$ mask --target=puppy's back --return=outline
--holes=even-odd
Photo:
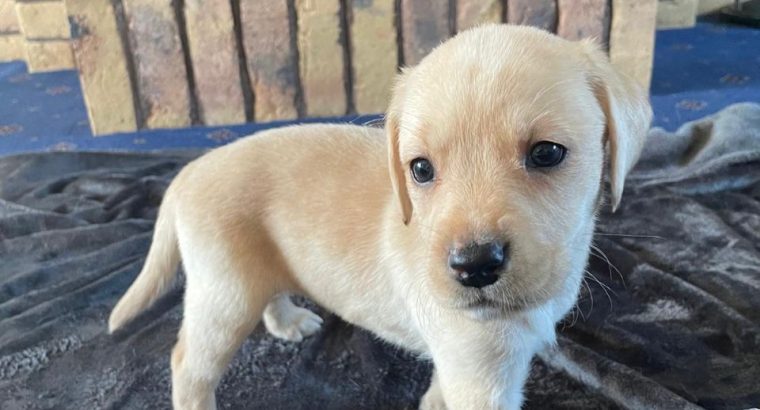
[[[317,202],[334,194],[350,196],[373,182],[382,182],[387,185],[386,149],[383,130],[374,128],[350,125],[313,124],[280,128],[255,134],[214,150],[195,160],[182,170],[173,183],[185,204],[209,205],[222,211],[244,205],[248,213],[251,205],[256,204],[263,209],[277,205],[282,206],[280,200],[300,201],[310,199]]]
[[[230,230],[239,228],[242,221],[246,221],[250,230],[263,230],[279,245],[303,259],[308,253],[317,251],[313,241],[328,241],[335,252],[351,252],[360,241],[373,242],[391,197],[384,130],[362,126],[317,124],[282,128],[255,134],[213,151],[189,164],[175,180],[178,218],[182,224],[191,226],[196,233],[211,237],[225,236]],[[346,255],[336,255],[328,256],[338,258]]]

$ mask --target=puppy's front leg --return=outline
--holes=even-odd
[[[498,409],[519,409],[523,401],[523,387],[528,376],[531,360],[537,349],[541,345],[531,333],[524,334],[517,328],[507,328],[489,323],[469,322],[440,334],[430,345],[435,367],[435,372],[431,386],[421,402],[420,409],[471,409],[475,410]],[[440,402],[444,402],[446,407],[441,407]]]
[[[437,374],[434,370],[431,380],[430,386],[422,398],[419,406],[419,410],[447,410],[447,408],[443,396]]]

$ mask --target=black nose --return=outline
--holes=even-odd
[[[448,261],[450,266],[457,274],[457,279],[463,286],[470,287],[480,288],[491,285],[497,281],[499,277],[497,272],[505,263],[508,250],[508,246],[493,242],[480,244],[472,243],[464,247],[455,249],[450,253]]]

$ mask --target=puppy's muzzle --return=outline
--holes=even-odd
[[[458,282],[466,287],[482,288],[490,285],[496,282],[499,278],[500,269],[508,262],[508,256],[509,246],[494,242],[483,243],[481,244],[473,242],[463,247],[454,249],[450,252],[448,260],[449,265],[454,271]]]

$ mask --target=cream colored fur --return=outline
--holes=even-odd
[[[385,130],[348,125],[313,125],[289,127],[263,132],[212,151],[188,165],[169,186],[157,221],[154,241],[143,270],[112,313],[108,328],[113,332],[152,303],[173,278],[180,253],[187,276],[184,318],[172,359],[173,402],[176,409],[215,409],[214,389],[236,350],[261,319],[274,336],[297,342],[320,329],[320,317],[291,303],[289,293],[303,294],[345,319],[433,362],[435,371],[431,386],[420,402],[421,409],[517,409],[522,405],[523,387],[534,353],[555,340],[555,324],[574,306],[588,256],[605,164],[608,155],[613,206],[619,202],[625,175],[637,159],[651,116],[644,92],[632,81],[616,73],[594,43],[566,41],[533,28],[490,25],[467,31],[439,46],[417,66],[403,71],[395,88]],[[486,238],[510,241],[509,264],[496,283],[483,289],[465,288],[454,279],[446,260],[451,247]],[[567,160],[552,170],[527,169],[524,162],[532,143],[548,140],[568,147]],[[426,157],[435,165],[436,179],[429,185],[419,186],[410,177],[409,164],[416,157]]]

